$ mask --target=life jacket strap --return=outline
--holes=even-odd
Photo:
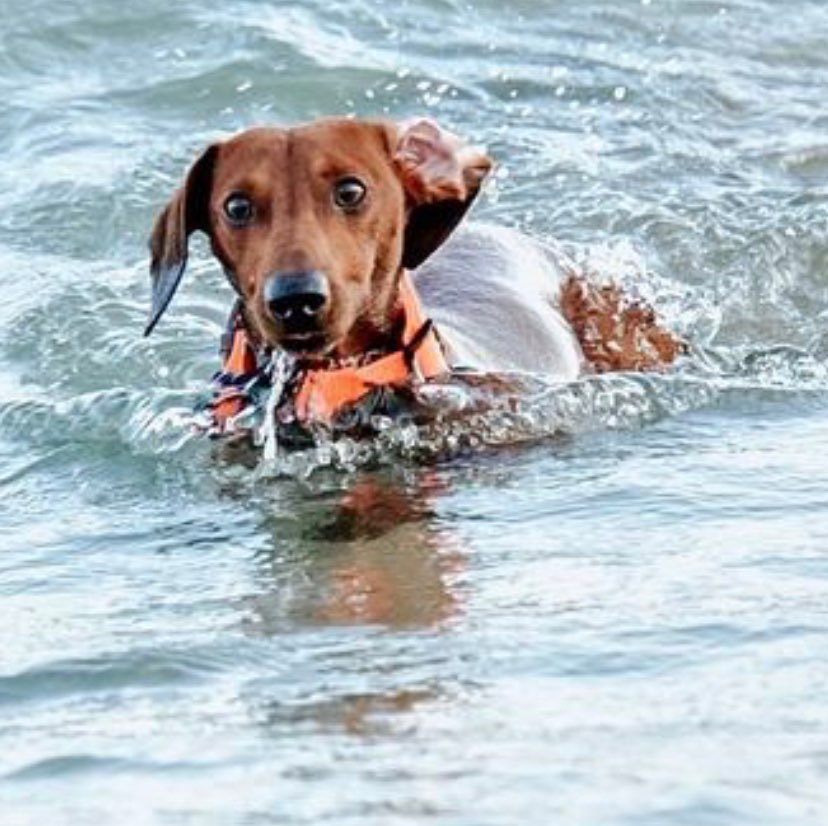
[[[319,421],[329,424],[342,409],[356,403],[379,387],[399,387],[412,380],[424,381],[449,373],[449,368],[442,346],[430,319],[424,319],[421,305],[409,273],[404,271],[398,288],[404,316],[402,348],[362,366],[306,371],[296,394],[294,402],[297,418],[301,421]]]
[[[226,354],[221,370],[214,378],[214,382],[219,388],[216,396],[210,406],[211,415],[219,432],[224,432],[229,420],[239,414],[246,407],[247,399],[243,387],[256,376],[258,369],[257,356],[239,313],[235,310],[233,319],[229,350]]]

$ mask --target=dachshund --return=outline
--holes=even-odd
[[[146,333],[153,330],[175,293],[186,267],[188,238],[196,229],[204,232],[238,297],[235,328],[251,353],[286,351],[301,365],[346,365],[347,379],[358,389],[344,392],[344,402],[357,401],[362,389],[387,378],[389,384],[412,377],[429,378],[461,365],[491,372],[530,371],[568,382],[587,372],[658,369],[672,364],[685,344],[661,326],[650,306],[627,302],[616,287],[597,287],[567,267],[553,250],[515,230],[481,224],[460,224],[494,165],[489,155],[429,120],[390,121],[332,118],[290,128],[255,127],[207,147],[191,167],[184,182],[156,220],[151,236],[152,305]],[[321,419],[337,409],[315,405]],[[315,406],[305,403],[303,412],[310,417]],[[432,353],[418,365],[417,352]]]

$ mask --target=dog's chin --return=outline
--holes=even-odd
[[[335,345],[324,332],[313,332],[279,337],[278,346],[292,355],[305,358],[322,357],[328,354]]]

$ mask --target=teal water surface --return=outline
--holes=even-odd
[[[828,6],[820,0],[584,0],[471,0],[123,3],[112,0],[0,2],[0,273],[0,824],[337,824],[812,825],[828,822],[828,462],[828,51]],[[666,318],[694,342],[694,354],[670,374],[586,379],[570,387],[541,389],[514,409],[443,432],[395,431],[373,446],[330,445],[267,467],[228,461],[189,432],[190,409],[212,371],[231,292],[200,240],[176,304],[151,340],[140,337],[148,302],[145,243],[149,225],[195,153],[209,140],[258,122],[286,123],[342,113],[399,117],[425,113],[489,147],[500,168],[476,215],[559,241],[585,268],[614,278],[654,301]]]

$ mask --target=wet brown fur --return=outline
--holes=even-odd
[[[627,300],[615,284],[599,286],[582,277],[571,276],[562,284],[560,302],[562,313],[574,330],[587,361],[595,372],[626,371],[645,371],[662,368],[670,364],[687,349],[686,343],[659,324],[654,310],[644,302]]]

